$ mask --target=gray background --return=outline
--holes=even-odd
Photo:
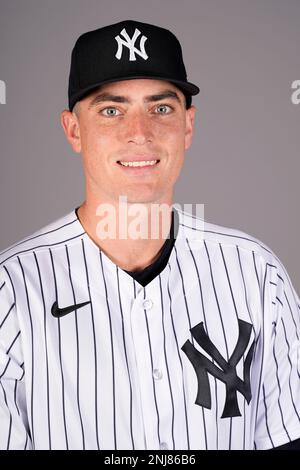
[[[59,123],[59,112],[67,106],[67,86],[71,51],[77,37],[83,32],[126,19],[134,19],[159,25],[171,29],[181,41],[189,79],[200,86],[201,92],[194,100],[198,113],[193,147],[187,152],[185,167],[176,188],[174,203],[205,203],[205,217],[211,222],[240,229],[260,239],[272,248],[286,266],[296,290],[300,292],[299,235],[299,141],[300,106],[291,103],[291,83],[300,78],[300,0],[126,0],[122,1],[90,0],[0,0],[0,79],[6,82],[7,89],[6,104],[0,104],[0,132],[1,154],[0,193],[1,213],[0,250],[68,212],[82,202],[84,195],[84,182],[80,156],[71,152]]]

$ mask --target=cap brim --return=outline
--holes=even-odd
[[[120,77],[104,80],[98,83],[92,85],[81,90],[73,95],[72,96],[69,101],[69,108],[71,112],[77,101],[79,101],[87,96],[91,93],[96,89],[102,85],[119,81],[138,79],[146,79],[161,80],[169,82],[174,84],[184,93],[194,96],[200,92],[200,88],[194,84],[165,77],[155,76],[142,75],[140,76],[128,76],[120,78]]]

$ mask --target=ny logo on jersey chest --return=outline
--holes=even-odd
[[[123,51],[123,46],[128,48],[130,52],[129,61],[136,61],[135,53],[141,57],[145,60],[147,60],[148,56],[145,50],[145,44],[147,37],[143,35],[140,39],[140,50],[135,47],[135,43],[141,33],[136,27],[134,34],[132,38],[130,38],[125,28],[124,27],[120,34],[121,34],[125,40],[120,37],[120,35],[116,36],[115,38],[118,44],[118,49],[115,57],[119,60],[121,59]]]
[[[198,351],[188,339],[181,348],[190,360],[196,373],[198,384],[198,390],[195,403],[206,408],[211,409],[211,396],[208,373],[226,385],[226,396],[224,409],[221,418],[241,416],[237,399],[237,392],[241,393],[249,404],[251,400],[250,373],[250,368],[254,351],[255,342],[253,342],[244,361],[244,381],[239,378],[236,371],[236,367],[246,350],[251,336],[252,325],[239,319],[238,321],[239,329],[239,335],[237,343],[231,356],[227,362],[212,342],[205,331],[203,321],[190,330],[193,337],[206,353],[213,359],[214,363]]]

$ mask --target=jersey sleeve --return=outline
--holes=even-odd
[[[300,438],[300,302],[299,297],[283,264],[274,256],[272,262],[266,264],[263,291],[263,300],[262,337],[264,338],[263,351],[264,360],[262,364],[260,382],[260,388],[255,427],[255,449],[269,449],[280,446]]]
[[[12,284],[8,273],[3,266],[0,270],[0,450],[20,450],[31,449],[31,444],[26,409],[25,386],[24,366],[22,357],[21,334],[17,321],[15,297]]]

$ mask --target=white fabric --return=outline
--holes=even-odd
[[[281,262],[269,248],[258,240],[240,231],[201,221],[179,210],[179,232],[167,265],[163,271],[144,288],[127,273],[115,265],[86,234],[73,211],[0,254],[0,449],[192,449],[267,449],[300,438],[299,322],[299,299]],[[227,362],[238,342],[238,319],[252,325],[250,341],[236,368],[237,375],[244,380],[244,361],[254,340],[255,344],[250,376],[252,398],[248,405],[243,394],[237,391],[238,406],[241,416],[222,417],[226,395],[225,384],[209,372],[210,408],[195,403],[198,387],[196,372],[188,356],[181,348],[188,341],[211,362],[213,361],[191,334],[190,329],[202,323],[209,338]],[[59,308],[90,301],[90,303],[58,319],[51,314],[51,307],[57,299]]]

